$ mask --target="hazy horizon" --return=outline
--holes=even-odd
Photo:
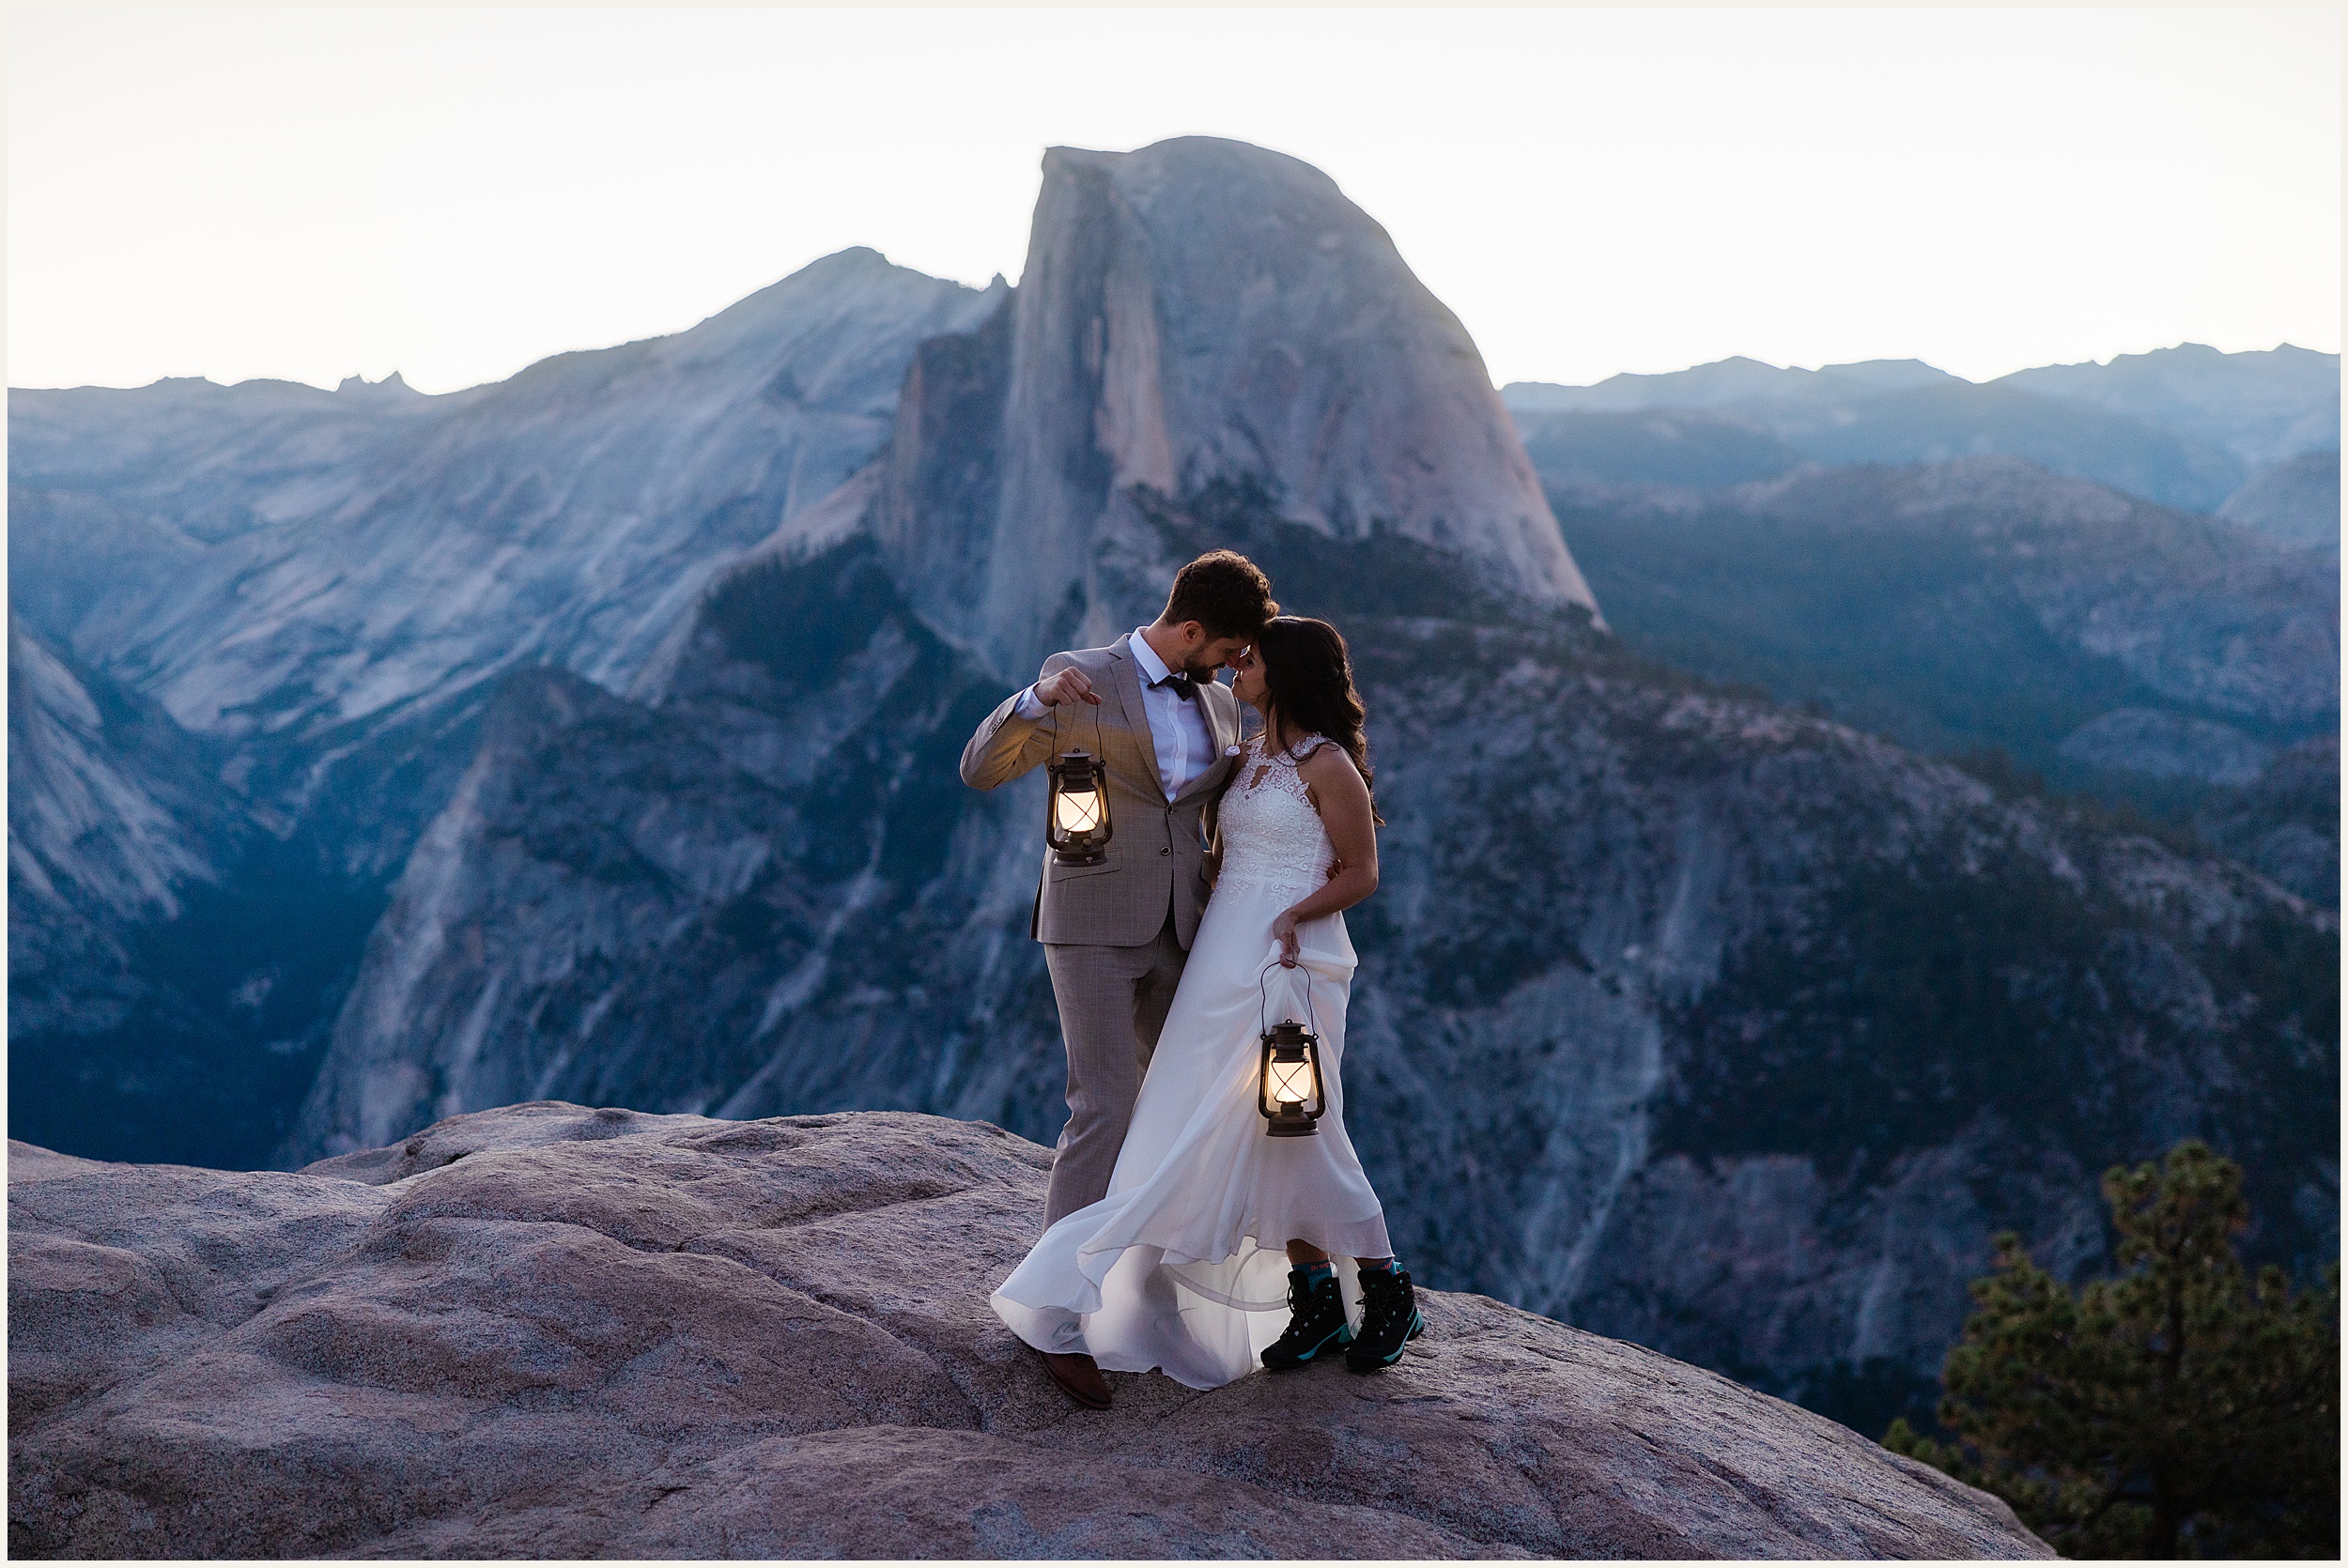
[[[142,385],[171,375],[333,385],[351,374],[440,392],[500,380],[549,355],[678,332],[821,256],[861,243],[918,270],[976,285],[1019,273],[1046,146],[1127,149],[1182,134],[1223,134],[1295,156],[1321,169],[1392,235],[1406,262],[1475,337],[1493,379],[1582,385],[1742,356],[1779,365],[1917,358],[1970,380],[2199,342],[2231,352],[2340,347],[2339,16],[2284,9],[1404,10],[112,9],[13,12],[9,69],[9,385]]]
[[[1638,370],[1614,372],[1589,381],[1565,381],[1553,377],[1516,376],[1505,380],[1494,378],[1495,391],[1513,384],[1536,384],[1570,387],[1593,386],[1617,376],[1661,377],[1677,374],[1733,360],[1745,360],[1779,369],[1794,369],[1813,372],[1858,363],[1883,362],[1888,360],[1913,360],[1914,356],[1878,356],[1872,361],[1825,360],[1805,363],[1800,362],[1789,363],[1762,359],[1753,355],[1730,352],[1663,370]],[[639,339],[609,344],[583,344],[553,349],[505,376],[480,382],[432,391],[413,387],[402,374],[401,379],[414,390],[431,396],[447,395],[508,379],[543,360],[571,353],[595,352],[626,346],[624,342],[643,341]],[[9,390],[39,391],[93,388],[103,390],[133,390],[167,379],[214,379],[198,375],[159,377],[150,381],[130,384],[86,382],[47,387],[10,381]],[[307,381],[282,376],[255,375],[242,377],[238,381],[214,383],[224,386],[234,386],[248,381],[279,381],[309,386],[321,390],[334,390],[346,377],[338,377],[333,382]],[[2168,351],[2178,347],[2216,346],[2197,344],[2191,340],[2181,339],[2151,349],[2130,351],[2105,356],[2091,362],[2106,365],[2117,359]],[[2273,352],[2285,348],[2294,348],[2339,357],[2338,350],[2310,348],[2307,346],[2283,341],[2258,348],[2218,349],[2220,353],[2232,354]],[[2033,369],[2052,365],[2091,361],[2047,360],[2018,366],[2015,370]],[[392,370],[378,377],[361,377],[367,385],[379,385],[400,370],[394,365]],[[1976,378],[1959,377],[1974,385],[1999,378],[1994,377]],[[676,331],[688,331],[701,323],[695,322]],[[1936,370],[1947,368],[1935,365]]]

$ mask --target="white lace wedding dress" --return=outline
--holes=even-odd
[[[1271,924],[1280,913],[1323,884],[1335,860],[1329,838],[1295,766],[1321,738],[1267,756],[1260,737],[1248,745],[1218,811],[1225,860],[1136,1101],[1135,1115],[1104,1198],[1055,1222],[991,1299],[998,1314],[1026,1342],[1044,1351],[1089,1351],[1104,1369],[1159,1371],[1192,1388],[1214,1388],[1247,1374],[1286,1326],[1287,1241],[1305,1239],[1341,1259],[1391,1253],[1382,1208],[1345,1130],[1341,1068],[1349,984],[1357,961],[1340,914],[1299,924],[1300,966],[1282,968]],[[1258,1102],[1262,1025],[1287,1017],[1311,1022],[1317,1034],[1328,1108],[1312,1137],[1269,1137]],[[1353,1307],[1354,1269],[1336,1269]]]

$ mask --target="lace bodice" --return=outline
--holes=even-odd
[[[1315,735],[1294,745],[1287,753],[1268,752],[1260,734],[1244,748],[1233,780],[1217,808],[1225,856],[1217,888],[1247,886],[1299,897],[1322,885],[1335,860],[1334,851],[1320,814],[1311,805],[1298,764],[1326,740]]]

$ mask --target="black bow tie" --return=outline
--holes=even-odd
[[[1195,703],[1198,700],[1196,682],[1188,672],[1171,672],[1152,685],[1172,687],[1181,697]]]

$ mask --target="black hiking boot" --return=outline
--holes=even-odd
[[[1401,1358],[1406,1344],[1425,1331],[1424,1320],[1415,1304],[1410,1275],[1395,1266],[1381,1269],[1362,1269],[1359,1276],[1364,1306],[1362,1329],[1347,1350],[1346,1364],[1352,1373],[1367,1373],[1390,1367]]]
[[[1305,1269],[1290,1268],[1289,1302],[1292,1314],[1288,1327],[1279,1339],[1262,1352],[1261,1361],[1270,1372],[1287,1371],[1305,1365],[1329,1346],[1346,1346],[1352,1338],[1338,1283],[1332,1271],[1314,1284]]]

